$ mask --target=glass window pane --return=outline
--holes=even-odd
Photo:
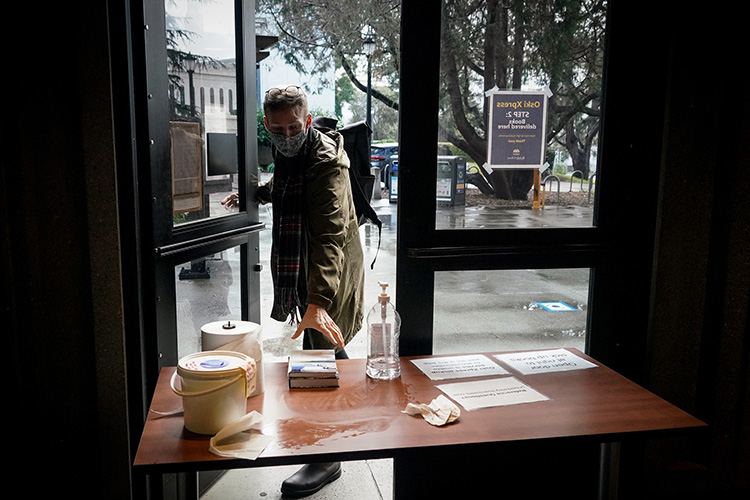
[[[486,2],[477,4],[453,0],[444,0],[442,24],[438,151],[437,208],[436,229],[528,227],[569,227],[593,225],[599,131],[606,7],[603,2]],[[535,92],[547,101],[547,112],[535,115],[522,92]],[[513,107],[495,102],[498,90],[513,102]],[[453,161],[452,169],[440,164]],[[500,151],[508,161],[499,162]]]
[[[234,99],[225,99],[226,95],[236,95],[237,73],[234,29],[235,23],[234,0],[214,0],[210,2],[199,2],[188,0],[165,0],[170,108],[170,129],[173,212],[173,224],[178,225],[193,221],[231,214],[220,203],[228,194],[238,191],[238,151],[237,130],[238,110]]]
[[[177,265],[175,269],[176,311],[178,342],[178,360],[186,355],[201,351],[201,326],[218,321],[242,321],[241,292],[240,245],[220,252]]]
[[[584,350],[586,332],[590,269],[534,269],[527,270],[469,271],[443,271],[435,273],[435,290],[433,348],[435,354],[571,347]]]

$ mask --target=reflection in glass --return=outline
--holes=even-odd
[[[438,146],[467,159],[465,203],[448,204],[438,203],[436,229],[593,226],[596,191],[597,146],[599,138],[606,2],[591,1],[573,2],[484,2],[476,4],[453,0],[444,0],[442,27]],[[546,157],[539,169],[490,169],[486,167],[489,110],[487,92],[494,90],[543,91],[549,96],[546,137]]]
[[[433,333],[433,352],[437,354],[571,347],[584,351],[586,331],[589,288],[589,269],[534,269],[530,270],[469,271],[443,271],[435,273],[435,295]]]
[[[170,112],[170,155],[172,179],[173,221],[174,225],[230,214],[220,203],[223,198],[237,190],[238,162],[237,126],[238,112],[236,105],[237,74],[234,25],[234,2],[230,0],[214,0],[207,2],[188,0],[165,0]]]
[[[240,246],[175,266],[176,311],[178,347],[178,359],[192,353],[201,351],[201,326],[212,322],[229,320],[242,321],[241,309]]]

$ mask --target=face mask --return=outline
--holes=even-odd
[[[271,140],[278,152],[287,157],[293,157],[299,152],[306,139],[306,130],[302,130],[297,134],[293,136],[287,136],[280,134],[270,133]]]

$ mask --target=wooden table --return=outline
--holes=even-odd
[[[394,457],[394,495],[398,498],[413,498],[429,490],[445,492],[446,485],[463,481],[462,492],[469,484],[473,487],[479,478],[459,477],[476,471],[482,475],[515,471],[506,468],[520,451],[557,444],[567,448],[573,443],[616,443],[626,439],[705,427],[704,423],[623,377],[577,350],[568,350],[598,365],[594,368],[523,376],[510,370],[512,375],[550,399],[546,401],[466,411],[462,409],[458,422],[442,427],[431,426],[421,417],[410,416],[402,412],[408,403],[429,403],[442,393],[436,386],[446,383],[476,379],[433,381],[423,374],[407,357],[401,360],[402,378],[392,381],[376,381],[366,378],[363,359],[340,360],[341,387],[333,389],[287,389],[286,363],[264,363],[264,394],[248,399],[247,411],[256,410],[264,416],[263,433],[276,436],[256,460],[225,459],[208,452],[209,437],[194,434],[184,429],[182,415],[160,416],[154,411],[165,412],[181,407],[182,401],[168,386],[174,367],[164,368],[160,375],[134,463],[135,472],[154,474],[308,463]],[[599,496],[606,496],[608,487],[599,485]],[[598,479],[605,482],[612,475],[604,474]],[[484,482],[495,482],[498,478],[484,477]],[[532,459],[529,464],[551,463]],[[429,464],[428,471],[419,464]],[[567,449],[558,447],[556,453]]]

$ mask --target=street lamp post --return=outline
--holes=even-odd
[[[369,128],[372,130],[371,105],[371,92],[372,88],[371,81],[371,57],[374,52],[375,47],[375,43],[371,35],[369,33],[363,43],[363,47],[367,60],[367,96],[366,109],[367,113],[366,122]]]
[[[193,76],[196,66],[196,58],[189,52],[184,58],[186,72],[188,73],[189,86],[190,108],[190,112],[191,116],[195,116],[195,94],[194,89]]]

